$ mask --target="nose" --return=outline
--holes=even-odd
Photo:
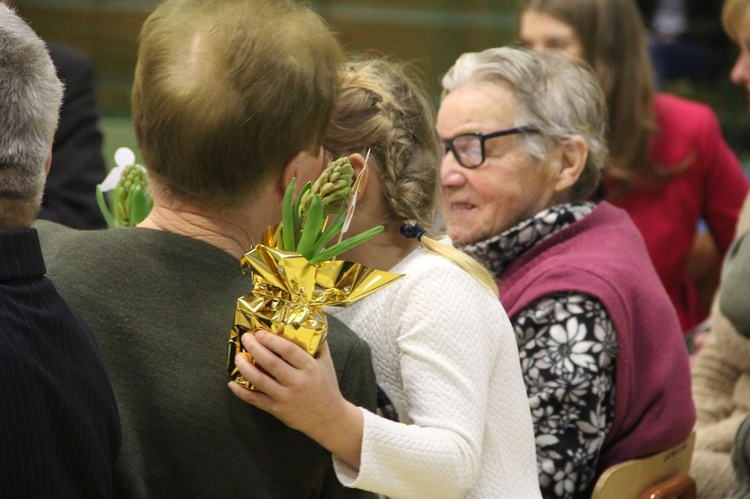
[[[449,150],[442,158],[440,175],[441,173],[441,185],[444,187],[457,187],[463,185],[466,181],[465,172],[456,159],[453,152]]]
[[[735,63],[730,74],[730,78],[733,83],[740,85],[747,85],[750,81],[750,52],[742,50]]]

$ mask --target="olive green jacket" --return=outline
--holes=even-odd
[[[249,292],[252,280],[241,272],[240,262],[228,253],[202,241],[157,230],[129,228],[94,231],[78,231],[40,220],[36,225],[47,261],[48,275],[68,303],[88,322],[96,337],[117,398],[122,425],[122,447],[115,473],[115,491],[117,497],[242,497],[265,498],[350,497],[370,496],[365,492],[342,487],[334,475],[331,454],[303,434],[289,428],[270,415],[239,400],[229,391],[226,369],[229,333],[233,323],[237,298]],[[369,347],[337,319],[330,318],[328,341],[343,395],[357,405],[374,410],[376,388]]]

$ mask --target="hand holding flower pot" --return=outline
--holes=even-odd
[[[254,389],[240,374],[234,363],[236,353],[246,351],[240,340],[243,333],[264,330],[285,337],[298,345],[314,356],[327,336],[327,319],[323,309],[329,306],[346,306],[359,300],[401,277],[400,275],[369,268],[359,264],[335,259],[337,255],[369,239],[383,230],[380,226],[326,247],[342,230],[351,214],[357,188],[352,189],[353,170],[347,158],[341,158],[330,164],[314,184],[308,183],[294,201],[295,179],[290,183],[285,194],[281,225],[267,228],[260,244],[253,247],[242,259],[243,270],[252,276],[253,288],[250,293],[238,299],[234,322],[229,341],[228,372],[232,379],[246,388]],[[333,221],[325,222],[334,213]]]

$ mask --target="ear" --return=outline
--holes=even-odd
[[[275,192],[283,199],[287,187],[294,177],[300,179],[305,160],[309,160],[309,156],[306,152],[301,151],[288,162],[283,169],[280,176],[275,183]]]
[[[574,135],[560,144],[561,150],[558,169],[556,173],[556,182],[554,187],[555,193],[561,193],[570,189],[578,180],[582,173],[586,163],[588,149],[585,141],[580,135]]]
[[[365,163],[365,158],[359,153],[349,154],[348,158],[353,168],[355,177],[359,175],[364,167]]]
[[[349,154],[348,158],[353,168],[354,172],[354,180],[356,180],[359,176],[364,168],[365,164],[365,158],[359,153]],[[362,188],[363,192],[366,189],[367,181],[369,174],[367,174],[362,180]]]
[[[51,167],[52,155],[52,151],[51,149],[46,160],[45,161],[45,175],[46,177],[49,173]]]

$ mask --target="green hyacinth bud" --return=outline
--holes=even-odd
[[[124,227],[137,225],[147,216],[153,205],[151,197],[146,194],[147,178],[144,170],[138,166],[133,164],[125,167],[115,190],[114,207],[117,224]]]
[[[338,212],[347,199],[350,191],[354,172],[353,168],[348,158],[344,156],[330,163],[323,172],[313,184],[310,190],[305,194],[301,200],[299,208],[300,218],[304,218],[309,209],[312,199],[316,194],[320,196],[324,210],[324,216]]]

